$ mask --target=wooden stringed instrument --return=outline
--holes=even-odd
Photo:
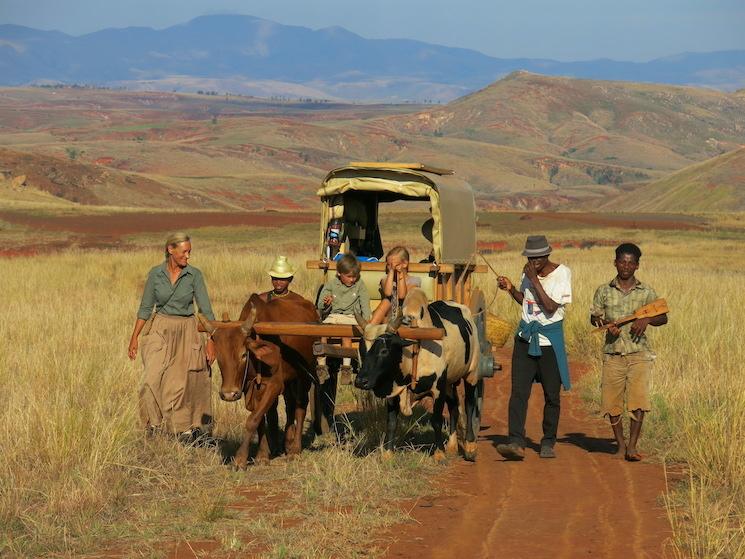
[[[618,326],[635,320],[641,318],[650,318],[668,313],[669,309],[666,300],[663,298],[659,298],[646,305],[645,305],[634,311],[632,315],[625,316],[615,320],[593,330],[592,333],[598,333],[606,330],[612,325]]]

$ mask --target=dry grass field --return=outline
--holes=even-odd
[[[165,439],[144,440],[136,422],[136,392],[141,364],[127,361],[126,346],[146,271],[159,259],[162,233],[127,236],[127,250],[68,250],[2,259],[6,317],[0,324],[0,382],[4,387],[0,400],[0,526],[0,556],[78,556],[107,549],[128,556],[161,557],[178,542],[223,553],[247,551],[269,557],[351,557],[375,555],[386,547],[385,528],[404,519],[410,500],[436,490],[426,481],[440,472],[424,451],[413,446],[388,463],[375,451],[379,428],[352,415],[354,434],[345,446],[321,437],[300,459],[235,473],[222,463],[238,442],[244,414],[241,405],[216,401],[217,435],[225,441],[220,450],[187,448]],[[515,279],[523,262],[518,250],[527,232],[546,231],[552,241],[567,244],[554,255],[573,270],[575,295],[567,320],[570,355],[591,364],[594,371],[579,383],[591,411],[596,413],[600,338],[588,335],[587,313],[594,288],[612,277],[612,245],[621,240],[636,240],[645,252],[638,277],[652,284],[671,306],[670,324],[651,333],[658,356],[654,380],[654,407],[643,433],[643,451],[666,465],[671,481],[666,500],[680,557],[743,557],[745,553],[745,459],[739,445],[745,436],[745,378],[740,374],[745,352],[738,340],[740,310],[745,304],[740,284],[740,253],[745,232],[743,216],[706,216],[706,230],[643,230],[558,220],[518,220],[519,214],[485,214],[480,217],[479,239],[486,243],[506,242],[506,249],[486,256],[495,269]],[[249,293],[267,286],[264,272],[275,252],[286,252],[296,264],[312,256],[312,241],[298,246],[296,239],[315,239],[316,226],[300,223],[281,230],[263,227],[205,228],[192,231],[195,246],[193,264],[205,271],[215,311],[237,313]],[[417,238],[418,222],[403,214],[389,215],[386,244]],[[518,307],[496,290],[493,278],[486,275],[481,282],[494,312],[516,323]],[[314,291],[319,278],[302,269],[293,287],[307,297]],[[599,244],[586,251],[571,244],[588,238]],[[408,424],[408,440],[416,444],[418,427]],[[354,403],[351,390],[342,397]],[[2,241],[13,231],[2,230]]]

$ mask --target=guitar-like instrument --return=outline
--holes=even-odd
[[[650,318],[668,313],[669,309],[666,300],[663,298],[659,298],[646,305],[645,305],[634,311],[632,315],[625,316],[615,320],[593,330],[592,333],[598,333],[606,330],[612,325],[618,326],[635,320],[641,318]]]

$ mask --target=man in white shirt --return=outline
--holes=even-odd
[[[498,452],[508,460],[522,460],[524,456],[527,407],[533,382],[540,382],[544,391],[543,435],[540,452],[541,458],[554,458],[560,410],[560,391],[563,384],[565,389],[570,389],[570,384],[563,332],[564,307],[572,301],[571,272],[568,267],[549,261],[549,255],[552,250],[545,236],[528,236],[523,254],[529,259],[524,267],[519,289],[505,276],[498,277],[498,288],[509,292],[513,299],[522,306],[522,316],[515,340],[512,359],[512,385],[508,415],[510,443],[497,445]]]

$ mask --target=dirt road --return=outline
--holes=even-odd
[[[664,490],[664,474],[661,465],[646,463],[629,463],[613,458],[608,426],[603,421],[589,417],[576,391],[562,393],[562,409],[556,460],[539,459],[537,452],[540,439],[543,396],[540,385],[534,385],[527,422],[527,434],[532,440],[523,462],[505,462],[497,452],[494,445],[506,441],[506,413],[510,387],[509,350],[499,354],[505,370],[487,384],[478,460],[475,464],[458,460],[445,476],[444,485],[454,494],[420,500],[411,511],[415,521],[392,529],[388,559],[417,558],[437,559],[506,558],[645,558],[664,557],[671,531],[660,497]]]

